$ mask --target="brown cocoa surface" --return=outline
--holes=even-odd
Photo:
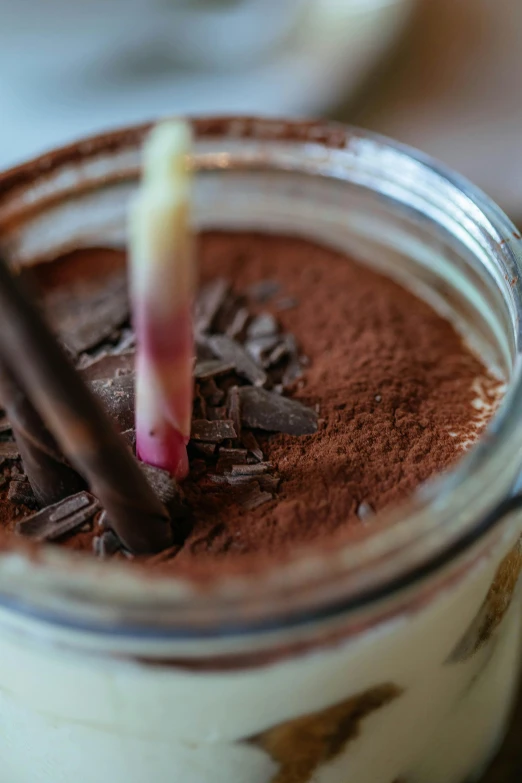
[[[498,394],[498,384],[465,346],[450,324],[400,285],[334,251],[297,238],[255,234],[207,232],[200,239],[201,283],[223,276],[241,293],[261,281],[278,280],[278,293],[257,305],[260,313],[273,313],[284,330],[294,334],[310,365],[289,390],[291,396],[318,411],[319,429],[315,434],[302,436],[257,434],[265,456],[281,480],[275,499],[249,511],[234,501],[234,494],[201,477],[190,476],[184,487],[193,517],[190,531],[173,559],[155,562],[156,569],[172,573],[250,569],[254,562],[273,562],[295,550],[297,546],[342,539],[371,524],[371,514],[408,497],[418,485],[449,466],[459,457],[463,443],[476,435],[481,423],[472,403],[476,395],[472,385],[480,377],[491,401]],[[92,278],[100,273],[111,278],[122,268],[123,256],[115,251],[78,251],[58,264],[44,265],[38,275],[47,303],[66,301],[66,289],[73,284],[77,304],[78,290],[76,274]],[[92,548],[92,534],[81,533],[66,542],[75,549]],[[362,503],[366,513],[357,513]]]

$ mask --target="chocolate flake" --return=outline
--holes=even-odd
[[[207,420],[223,420],[227,419],[227,410],[225,406],[220,406],[216,407],[210,406],[207,409]]]
[[[24,478],[22,479],[14,479],[10,482],[7,496],[10,501],[16,504],[24,505],[33,508],[37,508],[38,504],[30,483]]]
[[[79,529],[87,522],[91,520],[101,507],[98,500],[88,492],[83,491],[45,508],[19,522],[16,527],[16,532],[35,541],[52,541]]]
[[[274,316],[270,313],[261,313],[253,319],[247,330],[247,334],[248,338],[253,339],[264,337],[271,337],[277,334],[279,330],[278,328],[278,324]]]
[[[195,310],[195,333],[201,334],[209,330],[218,312],[224,303],[230,289],[229,281],[221,278],[213,281],[207,284],[201,288],[196,299]]]
[[[244,348],[236,341],[224,335],[215,335],[209,338],[209,345],[214,354],[223,360],[234,364],[237,373],[244,377],[256,386],[263,386],[267,381],[267,376],[263,369],[256,364]]]
[[[209,346],[208,347],[207,337],[204,335],[195,334],[195,341],[196,357],[197,361],[215,360],[215,357]]]
[[[220,448],[219,453],[220,458],[226,459],[231,461],[233,460],[235,464],[242,464],[246,463],[247,453],[247,449],[231,448]]]
[[[252,432],[248,430],[243,430],[241,437],[242,444],[257,461],[262,461],[264,456],[262,451],[258,444],[257,440]]]
[[[269,367],[276,364],[282,360],[288,353],[288,344],[285,340],[278,342],[270,353],[265,361],[265,366]]]
[[[126,274],[123,270],[102,281],[103,285],[98,284],[94,288],[82,286],[81,291],[56,291],[44,296],[45,311],[67,350],[72,354],[77,356],[82,352],[94,348],[103,341],[109,339],[116,328],[120,327],[129,317],[129,307]]]
[[[270,365],[269,357],[274,348],[278,345],[279,339],[277,335],[268,335],[248,340],[245,344],[245,348],[253,359],[259,366],[266,367]]]
[[[91,387],[102,403],[107,412],[115,422],[121,432],[134,428],[134,407],[135,403],[134,396],[134,379],[133,375],[124,375],[119,377],[103,380],[96,380],[91,382]]]
[[[235,314],[233,319],[226,329],[224,334],[234,339],[241,337],[250,318],[250,314],[247,308],[241,307]]]
[[[205,402],[213,406],[218,405],[225,399],[225,392],[217,386],[214,379],[211,378],[200,382],[200,389],[201,393],[205,399]]]
[[[302,376],[303,372],[302,366],[303,360],[299,358],[297,344],[293,334],[286,334],[284,339],[290,359],[288,364],[283,374],[282,381],[284,387],[292,384],[296,380]]]
[[[182,493],[177,483],[167,470],[163,469],[141,462],[139,464],[146,477],[149,484],[165,506],[170,507],[173,502],[182,502]]]
[[[18,459],[20,455],[18,447],[15,441],[2,441],[0,444],[0,463],[6,460],[13,460]]]
[[[230,291],[227,296],[225,301],[222,305],[212,325],[212,332],[220,334],[227,334],[229,328],[233,322],[236,314],[243,304],[243,298]]]
[[[12,430],[12,426],[10,422],[6,416],[1,416],[0,419],[0,433],[4,433],[9,432]]]
[[[240,400],[239,389],[237,386],[233,386],[228,390],[227,410],[229,419],[233,422],[233,426],[236,433],[236,437],[241,437],[241,404]]]
[[[121,330],[121,332],[117,344],[112,347],[111,353],[117,355],[133,351],[136,346],[136,336],[133,330],[129,328],[126,328]]]
[[[134,372],[135,358],[135,351],[129,351],[122,353],[105,353],[95,359],[88,358],[83,360],[79,365],[79,370],[86,381],[95,381],[111,379],[118,376],[130,374]]]
[[[219,484],[226,484],[233,483],[229,480],[230,478],[231,477],[220,474],[209,474],[208,478],[214,483]]]
[[[193,418],[207,419],[207,406],[205,398],[202,393],[202,390],[197,382],[194,389],[194,395],[192,415]]]
[[[317,430],[317,414],[311,409],[297,401],[260,388],[250,387],[241,387],[239,391],[241,402],[241,415],[242,423],[251,428],[294,435],[314,434]]]
[[[231,475],[254,476],[265,473],[272,467],[269,463],[257,463],[252,465],[244,464],[236,464],[232,466],[231,471]]]
[[[192,420],[192,426],[191,439],[198,440],[214,443],[219,443],[227,439],[234,439],[236,435],[232,420],[217,421],[203,420]]]
[[[192,441],[191,446],[198,452],[205,456],[210,457],[214,456],[216,451],[216,444],[212,443],[200,442],[196,441]]]
[[[235,368],[234,363],[222,361],[223,360],[204,360],[196,363],[194,370],[194,375],[197,380],[205,380],[213,378],[232,372]]]
[[[280,291],[281,287],[280,283],[276,280],[272,279],[265,279],[250,285],[247,291],[248,295],[257,302],[261,303],[269,301],[274,295]]]

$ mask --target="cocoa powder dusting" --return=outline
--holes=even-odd
[[[283,434],[261,439],[264,452],[282,479],[276,501],[250,512],[189,484],[186,489],[196,510],[197,523],[180,553],[167,567],[178,572],[202,566],[237,568],[239,555],[245,568],[261,552],[272,560],[289,554],[298,544],[313,544],[333,536],[344,536],[370,522],[358,518],[357,509],[363,501],[376,511],[406,499],[420,483],[450,466],[462,452],[460,446],[475,435],[480,422],[472,403],[476,395],[471,386],[481,377],[486,398],[494,405],[499,384],[463,343],[451,324],[398,284],[332,250],[301,239],[257,234],[208,233],[200,240],[202,281],[218,276],[230,279],[240,291],[260,280],[277,279],[283,292],[299,304],[281,312],[274,301],[264,302],[260,309],[274,312],[287,330],[294,334],[310,363],[301,381],[295,383],[293,396],[310,406],[318,406],[320,427],[316,434],[297,438]]]
[[[451,324],[398,284],[335,251],[298,238],[234,232],[207,232],[200,237],[201,284],[223,277],[239,292],[272,287],[276,294],[258,297],[254,306],[260,314],[272,313],[284,331],[293,334],[308,364],[289,390],[289,396],[318,411],[319,425],[317,433],[303,436],[255,434],[265,458],[280,481],[274,499],[250,510],[237,502],[237,496],[195,471],[183,486],[192,514],[192,530],[170,558],[156,558],[149,565],[161,573],[203,575],[246,570],[287,557],[299,546],[341,539],[372,524],[373,513],[406,499],[418,485],[451,465],[484,424],[484,414],[473,406],[479,378],[484,400],[493,408],[501,387],[463,343]],[[82,271],[121,267],[123,254],[102,250],[79,251],[58,264],[44,267],[37,273],[50,301],[65,300],[59,289],[71,284],[75,264]],[[93,530],[67,540],[68,547],[91,549]]]

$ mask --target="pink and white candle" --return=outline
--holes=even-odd
[[[167,470],[178,479],[184,478],[188,473],[187,445],[190,435],[193,394],[193,361],[194,353],[192,311],[196,278],[194,238],[190,223],[190,203],[192,179],[189,159],[192,143],[191,129],[187,123],[172,120],[162,122],[154,128],[144,146],[142,184],[131,206],[129,224],[131,271],[131,296],[137,343],[136,376],[136,440],[137,456],[145,462]]]

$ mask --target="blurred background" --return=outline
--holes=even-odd
[[[519,116],[522,112],[521,44],[522,38],[522,0],[20,0],[0,0],[0,165],[1,169],[83,134],[168,113],[258,113],[272,115],[320,115],[364,125],[424,149],[464,173],[491,194],[517,220],[522,221],[522,159],[518,150]]]

